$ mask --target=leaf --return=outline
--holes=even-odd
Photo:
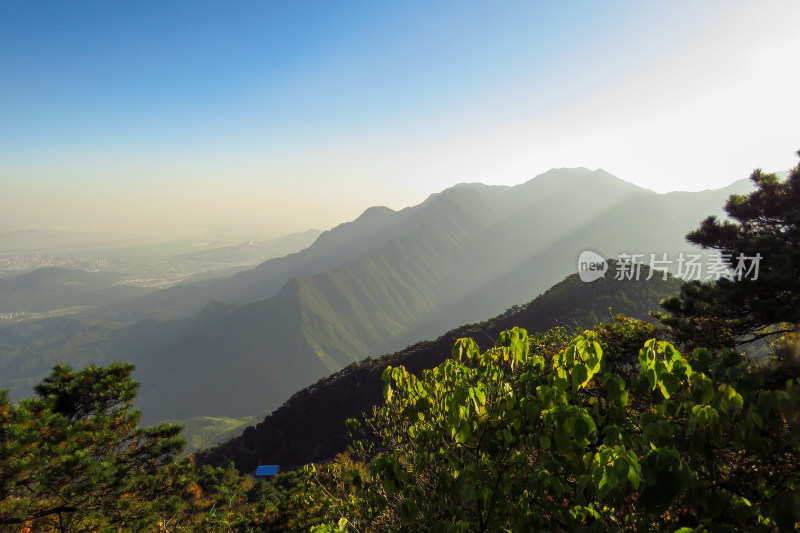
[[[654,391],[658,385],[657,380],[657,374],[655,369],[651,367],[646,370],[645,374],[648,381]]]
[[[638,489],[641,482],[641,477],[632,466],[628,471],[628,478],[634,490]]]
[[[456,430],[455,435],[455,439],[456,443],[464,444],[469,439],[471,432],[471,427],[468,421],[462,420]]]
[[[485,404],[486,400],[486,395],[482,388],[476,387],[474,390],[475,399],[482,405]]]
[[[590,431],[590,427],[586,420],[579,418],[575,420],[573,432],[576,440],[578,441],[582,441],[589,435]]]
[[[622,481],[629,477],[630,466],[629,462],[626,457],[617,457],[614,462],[613,469],[615,476],[617,480]]]
[[[671,395],[675,393],[679,386],[679,380],[674,374],[665,373],[660,376],[659,386],[664,397],[668,399]]]
[[[687,425],[686,435],[689,436],[693,435],[696,431],[698,426],[698,417],[694,414],[689,417]]]
[[[560,391],[566,391],[568,385],[568,381],[566,375],[560,375],[561,373],[560,371],[559,374],[553,377],[553,386]]]
[[[418,507],[415,501],[409,498],[405,498],[400,504],[398,511],[401,519],[406,523],[413,523],[418,513]]]
[[[714,396],[714,392],[712,384],[710,380],[703,375],[702,387],[701,400],[702,403],[707,403],[711,402]]]
[[[555,434],[556,448],[559,453],[564,453],[568,450],[569,444],[569,432],[565,424],[561,424],[556,427]]]
[[[386,495],[386,497],[391,499],[394,495],[396,491],[395,481],[391,478],[384,478],[382,483],[383,489]]]
[[[587,382],[588,374],[585,364],[579,363],[574,366],[572,370],[573,391],[585,386]]]
[[[399,382],[402,378],[404,373],[404,369],[401,367],[394,367],[391,371],[391,377],[394,381],[399,383]]]

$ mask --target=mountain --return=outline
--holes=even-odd
[[[225,467],[231,460],[243,472],[253,471],[258,464],[279,464],[284,467],[324,461],[345,450],[346,442],[345,421],[349,418],[357,418],[383,400],[381,374],[388,365],[405,367],[415,374],[438,365],[448,356],[456,338],[473,337],[483,350],[488,348],[501,331],[518,326],[533,332],[542,332],[557,326],[578,329],[590,328],[599,322],[611,320],[613,314],[622,313],[632,317],[647,320],[649,310],[657,309],[661,299],[678,293],[680,282],[674,278],[663,280],[656,276],[649,280],[631,280],[619,281],[610,276],[591,283],[582,283],[574,273],[525,305],[517,306],[490,320],[457,328],[448,332],[434,341],[417,343],[396,353],[355,363],[294,394],[290,399],[256,426],[247,428],[241,435],[217,447],[200,453],[197,460]]]
[[[624,251],[663,253],[689,249],[682,237],[709,214],[721,214],[720,206],[731,192],[748,190],[746,181],[725,190],[660,195],[625,182],[601,170],[555,169],[513,188],[472,184],[459,185],[436,194],[416,206],[397,211],[382,207],[369,208],[358,218],[321,234],[309,248],[229,277],[186,284],[152,293],[136,301],[105,308],[95,319],[126,321],[158,312],[175,318],[168,321],[152,318],[129,327],[119,327],[101,338],[88,340],[73,332],[62,333],[67,359],[85,360],[88,353],[100,358],[130,360],[137,364],[136,377],[142,384],[139,400],[146,420],[189,418],[195,416],[236,417],[277,407],[295,391],[364,357],[397,350],[422,339],[434,338],[453,327],[494,316],[513,305],[530,300],[576,269],[578,254],[588,248],[611,258]],[[0,329],[0,362],[20,346],[8,342]],[[10,380],[30,379],[30,374],[15,373],[10,362],[2,368]]]
[[[266,261],[255,268],[227,277],[186,284],[155,292],[135,301],[104,308],[96,316],[111,317],[122,320],[136,320],[152,315],[188,316],[201,311],[208,302],[214,300],[236,303],[245,303],[274,296],[294,277],[307,278],[343,267],[361,258],[379,254],[392,240],[411,237],[446,224],[463,225],[467,231],[487,227],[515,215],[528,218],[523,212],[533,209],[542,212],[540,216],[564,214],[558,205],[566,203],[583,207],[572,215],[573,221],[561,220],[558,225],[564,228],[579,224],[593,213],[599,213],[610,204],[637,193],[651,192],[616,178],[602,170],[592,171],[581,169],[554,169],[518,187],[490,186],[477,183],[457,185],[440,193],[433,194],[422,204],[397,211],[384,207],[371,207],[354,221],[345,223],[321,234],[312,245],[302,251]],[[531,225],[524,221],[521,227],[509,219],[509,225],[518,231]]]
[[[422,339],[434,338],[450,328],[498,314],[510,306],[531,299],[574,270],[579,252],[588,248],[612,257],[621,251],[674,252],[687,249],[683,236],[709,214],[717,212],[730,191],[660,195],[630,185],[602,171],[564,170],[552,171],[518,187],[458,186],[433,196],[421,205],[396,213],[385,208],[369,210],[353,223],[322,235],[319,240],[351,244],[341,231],[389,238],[381,248],[364,240],[357,243],[361,256],[339,267],[311,276],[297,276],[285,284],[277,295],[250,304],[230,306],[217,304],[214,311],[207,309],[176,345],[141,367],[145,375],[174,376],[182,370],[192,378],[176,387],[174,380],[150,381],[152,386],[142,385],[142,409],[159,412],[166,407],[170,417],[181,418],[199,414],[237,416],[253,410],[276,407],[297,389],[366,356],[396,350]]]

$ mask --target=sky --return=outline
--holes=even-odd
[[[788,0],[546,2],[532,1],[224,1],[192,0],[82,1],[4,0],[0,5],[0,233],[30,229],[172,236],[214,234],[273,237],[310,228],[327,229],[354,217],[373,204],[399,209],[423,201],[428,195],[461,182],[516,185],[554,167],[602,168],[625,180],[658,192],[718,188],[748,176],[756,167],[775,172],[795,167],[800,146],[800,31],[800,1]]]

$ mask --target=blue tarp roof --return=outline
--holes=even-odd
[[[278,469],[279,465],[262,465],[257,467],[255,476],[273,476],[277,474]]]

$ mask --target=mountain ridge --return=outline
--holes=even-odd
[[[600,171],[560,169],[516,187],[456,186],[431,196],[421,204],[398,211],[377,207],[320,235],[311,247],[227,278],[175,287],[153,294],[150,303],[176,297],[164,311],[171,321],[152,320],[87,337],[80,330],[62,336],[77,361],[120,359],[134,361],[142,388],[138,403],[148,421],[206,416],[236,417],[278,407],[289,395],[319,378],[367,356],[398,350],[422,339],[435,338],[460,324],[477,322],[536,296],[575,270],[578,255],[582,249],[594,249],[609,257],[633,247],[639,251],[666,252],[684,245],[681,237],[709,214],[717,213],[728,192],[658,195]],[[50,331],[54,350],[62,332]],[[105,319],[124,318],[123,314],[107,313]],[[5,343],[0,330],[0,352]]]
[[[564,188],[575,184],[557,183],[565,178],[586,180],[600,175],[607,187],[609,183],[616,183],[616,187],[638,192],[647,191],[604,172],[582,169],[554,169],[516,186],[496,186],[480,184],[459,184],[430,195],[423,203],[396,211],[384,206],[374,206],[367,209],[353,221],[345,222],[321,233],[309,247],[302,251],[266,261],[253,268],[228,277],[199,281],[165,289],[141,298],[136,306],[128,304],[107,307],[91,317],[101,316],[130,321],[143,318],[155,309],[162,313],[167,310],[175,316],[184,316],[197,312],[210,300],[241,302],[274,296],[292,276],[310,276],[339,267],[358,257],[371,254],[392,239],[413,232],[429,215],[424,214],[439,204],[441,197],[455,202],[455,196],[460,195],[463,202],[463,191],[492,191],[496,201],[504,195],[505,209],[523,209],[525,200],[516,200],[508,194],[518,190],[524,193],[532,187]],[[577,170],[581,173],[578,179],[569,175],[569,170]],[[410,224],[401,225],[410,219]]]

